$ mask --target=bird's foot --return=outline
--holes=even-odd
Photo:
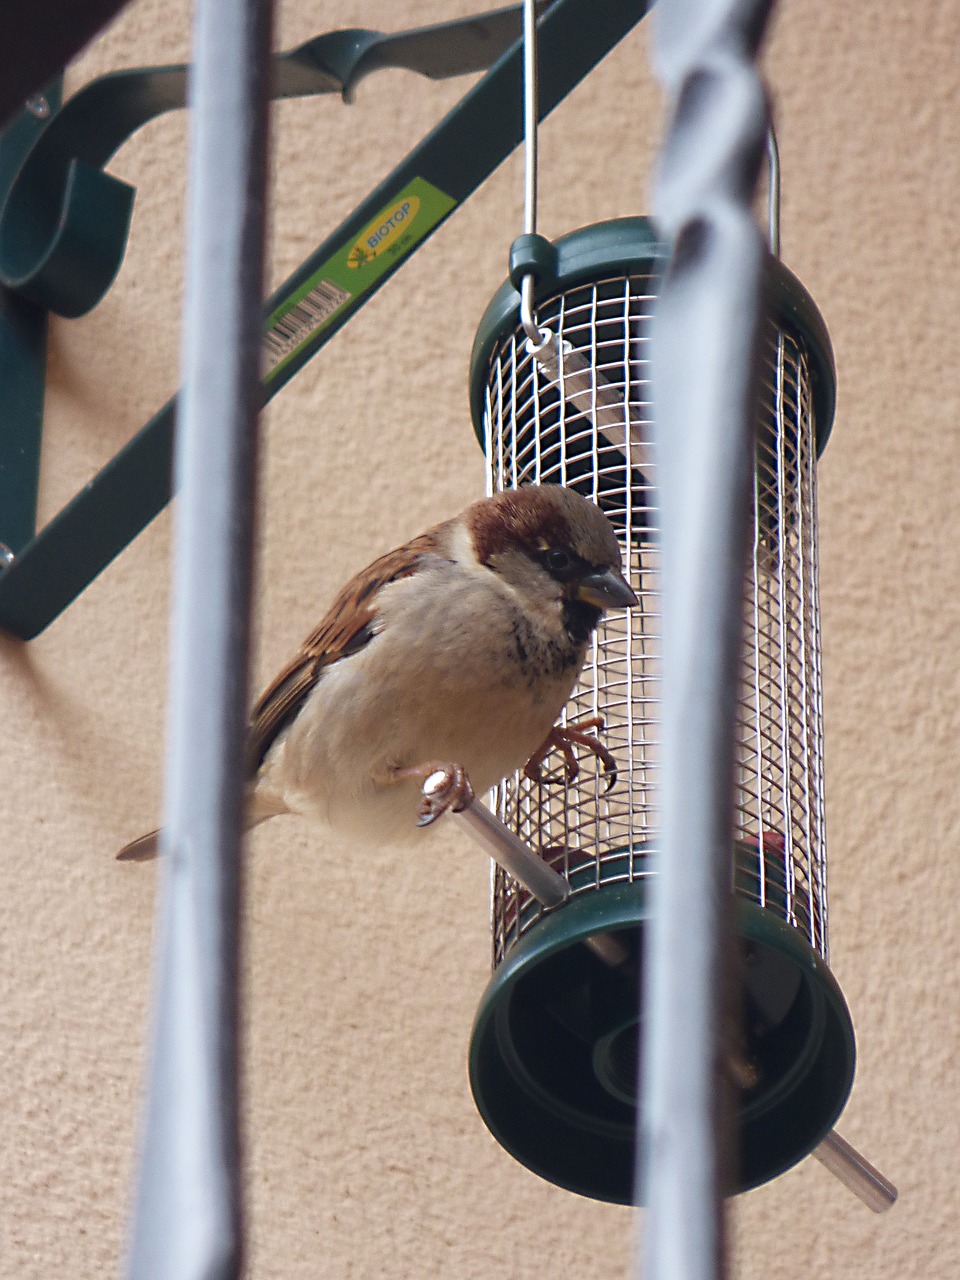
[[[607,780],[607,791],[611,790],[617,780],[618,772],[615,757],[589,730],[604,728],[603,716],[597,715],[565,725],[555,725],[539,747],[523,767],[523,775],[532,781],[541,782],[543,777],[542,764],[553,749],[559,751],[563,758],[564,775],[567,783],[573,783],[579,775],[579,765],[573,750],[573,743],[585,747],[594,754],[603,766],[603,772]]]
[[[417,827],[425,827],[433,823],[446,812],[460,812],[474,800],[474,793],[464,767],[456,763],[431,761],[421,765],[395,770],[395,779],[414,778],[421,781],[421,800],[418,807]]]

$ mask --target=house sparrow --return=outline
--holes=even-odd
[[[449,809],[457,810],[527,762],[528,775],[537,778],[544,757],[555,748],[563,753],[568,778],[576,773],[572,742],[591,749],[615,778],[614,759],[586,729],[599,727],[596,720],[562,728],[555,725],[580,672],[590,639],[605,609],[634,606],[638,600],[622,574],[620,552],[613,527],[599,509],[573,491],[556,486],[530,486],[484,499],[373,562],[342,589],[322,622],[261,696],[254,709],[248,744],[248,826],[285,812],[315,817],[344,837],[404,842]],[[149,858],[156,850],[156,833],[127,845],[119,858]]]

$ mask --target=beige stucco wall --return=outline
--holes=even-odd
[[[951,0],[868,6],[798,0],[781,8],[766,54],[783,155],[783,255],[817,300],[834,338],[840,387],[837,424],[820,472],[833,967],[855,1014],[859,1078],[840,1128],[901,1185],[901,1204],[876,1219],[812,1161],[735,1202],[735,1273],[745,1278],[943,1279],[958,1274],[960,875],[957,768],[960,728],[957,294],[960,287],[960,8]],[[488,975],[488,869],[481,854],[449,832],[428,856],[342,848],[293,819],[265,826],[250,841],[246,944],[247,1144],[252,1277],[575,1277],[627,1275],[634,1233],[631,1211],[589,1202],[539,1182],[495,1146],[472,1106],[464,1068],[470,1021]],[[0,641],[0,813],[3,922],[0,932],[0,1276],[84,1276],[114,1272],[124,1239],[148,1004],[155,868],[115,864],[114,849],[154,821],[160,802],[165,694],[170,516],[168,511],[34,644]],[[378,552],[480,493],[483,472],[466,413],[465,370],[474,328],[520,225],[520,166],[509,162],[270,407],[265,424],[255,680],[262,682],[304,634],[343,577]],[[176,387],[185,121],[173,116],[151,125],[120,151],[112,169],[139,187],[131,246],[115,289],[89,318],[52,325],[41,509],[53,513]],[[284,277],[462,90],[391,72],[365,82],[349,109],[333,99],[284,105],[276,113],[271,286]],[[640,29],[557,112],[542,137],[542,229],[548,234],[645,208],[660,109]],[[72,87],[107,69],[185,57],[189,6],[139,0],[71,71]],[[315,3],[282,4],[283,45],[333,26],[412,25],[473,8],[466,0]]]

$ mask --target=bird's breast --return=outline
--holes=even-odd
[[[554,628],[528,616],[508,594],[479,574],[461,573],[454,566],[393,583],[382,592],[375,636],[363,649],[327,667],[267,766],[273,785],[298,798],[292,809],[310,803],[333,825],[343,825],[337,818],[367,804],[372,821],[379,806],[414,823],[419,784],[391,784],[392,772],[435,761],[461,763],[479,794],[522,765],[542,742],[562,710],[580,670],[584,648],[572,644],[559,616]]]

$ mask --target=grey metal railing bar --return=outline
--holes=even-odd
[[[655,314],[652,340],[654,420],[661,481],[663,702],[662,839],[645,967],[642,1105],[638,1110],[638,1181],[648,1206],[637,1272],[647,1280],[716,1280],[725,1269],[723,1194],[730,1143],[726,1140],[717,1065],[721,1061],[725,1000],[729,998],[728,925],[731,877],[733,749],[746,529],[751,472],[764,241],[750,211],[769,123],[765,96],[752,61],[770,8],[769,0],[661,0],[655,11],[654,60],[674,107],[653,192],[655,213],[673,250]]]
[[[195,58],[190,82],[191,126],[189,229],[182,357],[184,378],[174,456],[180,495],[177,511],[171,685],[165,803],[164,846],[152,1051],[128,1273],[132,1280],[231,1280],[239,1274],[242,1247],[238,1095],[238,1003],[241,827],[259,366],[265,190],[266,103],[272,5],[268,0],[196,0],[194,23]]]

